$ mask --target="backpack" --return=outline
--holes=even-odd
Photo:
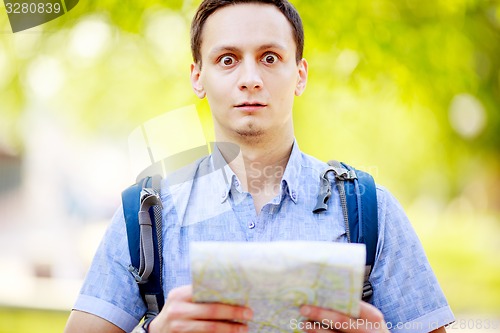
[[[155,316],[161,311],[165,300],[162,285],[162,221],[160,191],[161,176],[151,177],[147,176],[121,193],[131,260],[131,264],[128,269],[134,277],[138,285],[143,300],[148,309],[145,315],[146,320]],[[378,236],[378,214],[375,182],[370,174],[353,168],[346,164],[335,161],[328,161],[328,167],[320,174],[320,186],[316,206],[312,212],[316,214],[320,214],[328,209],[328,201],[331,195],[331,185],[327,175],[333,172],[337,189],[339,193],[348,241],[355,243],[364,243],[366,247],[366,263],[362,299],[367,302],[373,294],[373,287],[368,280],[375,260]]]

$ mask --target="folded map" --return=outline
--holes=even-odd
[[[305,319],[299,315],[299,306],[308,304],[336,310],[357,317],[359,313],[359,304],[361,297],[365,263],[365,244],[353,244],[326,242],[292,241],[280,241],[278,242],[192,242],[190,246],[193,298],[194,302],[213,302],[242,305],[252,308],[255,317],[249,323],[250,333],[301,332],[299,323]]]

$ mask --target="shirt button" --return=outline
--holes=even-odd
[[[250,222],[248,225],[249,229],[253,229],[255,227],[255,223],[254,222]]]
[[[234,184],[237,188],[239,185],[239,181],[235,179]]]
[[[297,195],[295,191],[292,191],[291,196],[292,199],[295,200],[297,199]]]

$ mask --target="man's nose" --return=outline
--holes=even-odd
[[[252,61],[245,61],[241,67],[241,71],[239,81],[239,90],[257,90],[262,88],[263,83],[260,71],[258,64]]]

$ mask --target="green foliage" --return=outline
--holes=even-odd
[[[481,313],[497,315],[500,308],[500,262],[496,255],[500,249],[498,238],[500,227],[497,222],[500,216],[496,215],[481,215],[471,212],[467,213],[450,211],[433,217],[429,212],[423,212],[419,209],[412,209],[408,212],[416,226],[432,267],[454,312],[474,314]]]
[[[498,110],[500,105],[500,20],[497,1],[401,1],[373,1],[330,1],[314,2],[300,1],[296,3],[304,18],[306,33],[306,56],[310,65],[310,83],[296,115],[297,134],[308,149],[320,153],[322,157],[337,156],[367,166],[375,166],[380,172],[379,179],[397,191],[400,183],[407,184],[403,194],[414,198],[419,192],[430,190],[420,185],[428,174],[438,174],[449,182],[448,190],[444,191],[442,199],[446,200],[460,194],[463,188],[459,182],[466,176],[464,170],[456,167],[467,165],[471,155],[479,151],[497,157],[500,145],[498,133],[500,117]],[[473,138],[463,138],[450,125],[450,106],[454,97],[465,92],[480,100],[485,108],[487,123],[483,131]],[[482,173],[489,167],[479,165]]]

